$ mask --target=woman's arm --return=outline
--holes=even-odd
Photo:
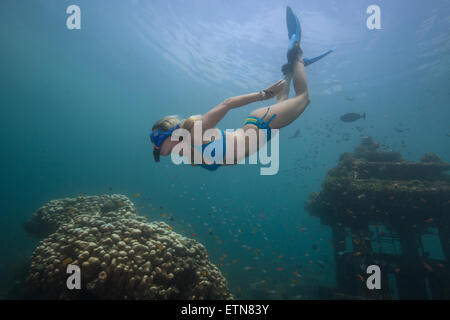
[[[258,101],[269,99],[276,95],[283,88],[285,80],[281,80],[277,82],[277,83],[262,91],[257,93],[252,93],[234,97],[225,100],[220,104],[215,107],[202,116],[202,129],[205,130],[215,127],[218,122],[224,117],[229,110],[236,108]]]

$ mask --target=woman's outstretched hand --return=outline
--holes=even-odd
[[[285,85],[286,81],[283,79],[281,80],[280,80],[266,89],[262,91],[262,100],[266,100],[278,95],[283,89]]]

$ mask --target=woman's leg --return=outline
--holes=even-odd
[[[286,100],[289,88],[289,83],[287,80],[287,91],[283,91],[278,97],[278,102],[270,107],[269,112],[263,120],[267,120],[271,118],[273,114],[277,114],[270,124],[271,129],[276,129],[284,127],[288,125],[300,116],[308,105],[310,101],[308,90],[306,72],[300,52],[297,57],[293,62],[293,74],[286,77],[292,77],[296,96]],[[263,117],[267,110],[267,106],[256,110],[251,113],[251,116],[259,117],[259,118]]]
[[[285,77],[284,79],[286,82],[285,81],[285,86],[282,91],[281,91],[277,97],[277,103],[288,99],[290,88],[292,77],[292,73],[288,73]]]

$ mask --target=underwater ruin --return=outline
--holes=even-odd
[[[400,153],[389,150],[383,150],[369,137],[365,137],[352,153],[343,153],[337,166],[329,170],[320,192],[311,194],[305,207],[312,215],[320,218],[322,224],[330,226],[332,230],[337,289],[320,288],[322,298],[406,299],[450,299],[450,275],[448,264],[450,257],[450,176],[446,173],[450,168],[450,164],[442,161],[437,155],[430,153],[423,156],[420,162],[414,162],[403,159]],[[369,290],[366,285],[366,268],[370,265],[378,265],[381,270],[381,290]]]

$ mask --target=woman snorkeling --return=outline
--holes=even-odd
[[[271,138],[271,130],[286,127],[299,117],[310,103],[305,66],[314,62],[329,54],[333,50],[329,50],[316,58],[310,59],[303,58],[300,46],[301,34],[301,27],[298,19],[291,9],[287,6],[286,17],[289,41],[287,56],[288,62],[281,68],[285,77],[281,80],[262,91],[229,98],[224,101],[203,115],[192,116],[182,121],[176,116],[169,116],[161,119],[154,124],[150,136],[151,140],[154,145],[154,158],[158,163],[160,155],[166,156],[181,149],[175,147],[179,144],[188,144],[192,154],[202,152],[203,162],[200,166],[209,170],[215,170],[224,164],[214,163],[212,159],[208,159],[208,165],[204,161],[207,156],[203,152],[207,146],[214,144],[214,150],[223,149],[223,155],[227,160],[226,165],[237,164],[242,160],[235,148],[226,148],[226,141],[237,141],[246,137],[246,130],[256,130],[256,136],[259,137],[259,131],[264,130],[268,142]],[[251,112],[241,130],[233,132],[225,132],[214,127],[231,110],[258,101],[267,100],[277,96],[277,102],[270,106],[257,109]],[[177,128],[187,129],[194,138],[194,124],[198,121],[201,122],[202,131],[213,129],[218,131],[216,135],[222,138],[211,141],[202,141],[202,145],[195,145],[193,137],[190,141],[175,141],[168,139]],[[258,150],[263,144],[258,142],[258,146],[245,145],[245,157],[249,156],[249,149]],[[293,82],[295,97],[288,99],[291,81]],[[227,159],[234,159],[230,164]],[[189,161],[193,164],[193,156]]]

